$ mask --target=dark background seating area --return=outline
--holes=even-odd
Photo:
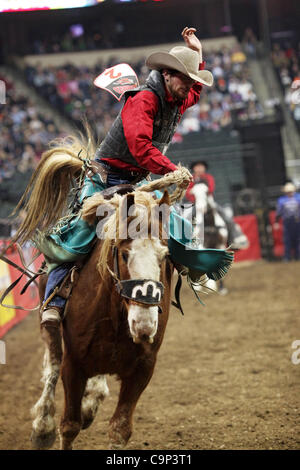
[[[271,58],[279,79],[282,88],[285,95],[285,101],[300,131],[300,41],[293,40],[293,41],[281,43],[279,42],[275,42],[272,47]]]
[[[42,153],[48,142],[59,136],[59,131],[50,117],[38,110],[30,98],[17,91],[13,84],[8,81],[5,77],[0,77],[6,83],[6,103],[0,106],[0,124],[1,128],[0,139],[0,181],[1,185],[0,194],[1,198],[0,217],[6,216],[13,207],[24,190],[32,171],[37,165]]]

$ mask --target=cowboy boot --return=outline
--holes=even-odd
[[[60,365],[62,357],[62,338],[60,325],[61,325],[62,318],[63,308],[55,307],[50,307],[41,312],[41,320],[40,324],[41,330],[41,335],[49,350],[50,357],[50,362],[52,366],[56,364]]]
[[[46,309],[41,312],[41,323],[40,321],[41,326],[45,326],[48,325],[59,327],[62,319],[63,308],[62,308],[54,306]]]

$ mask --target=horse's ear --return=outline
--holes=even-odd
[[[163,204],[171,205],[170,204],[170,200],[168,191],[165,188],[164,193],[159,202],[159,206]]]

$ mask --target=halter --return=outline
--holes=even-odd
[[[164,285],[160,282],[149,279],[138,279],[120,280],[120,272],[118,258],[118,249],[115,245],[113,248],[113,262],[114,266],[113,271],[108,268],[111,274],[115,281],[115,285],[118,292],[122,297],[129,299],[137,303],[149,306],[155,306],[159,305],[162,299],[164,291]]]

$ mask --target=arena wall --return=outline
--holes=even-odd
[[[3,303],[10,306],[17,305],[30,310],[22,310],[0,306],[0,338],[2,338],[7,332],[10,329],[21,321],[38,305],[39,299],[37,287],[33,284],[28,287],[24,294],[21,295],[21,291],[28,279],[28,278],[24,276],[13,290],[8,294]],[[2,295],[6,288],[20,276],[20,272],[0,259],[0,295]],[[18,252],[14,250],[6,255],[10,260],[21,266],[22,265]],[[35,271],[41,266],[41,260],[39,257],[30,268]],[[24,250],[24,254],[25,260],[29,260],[32,255],[30,248]]]

